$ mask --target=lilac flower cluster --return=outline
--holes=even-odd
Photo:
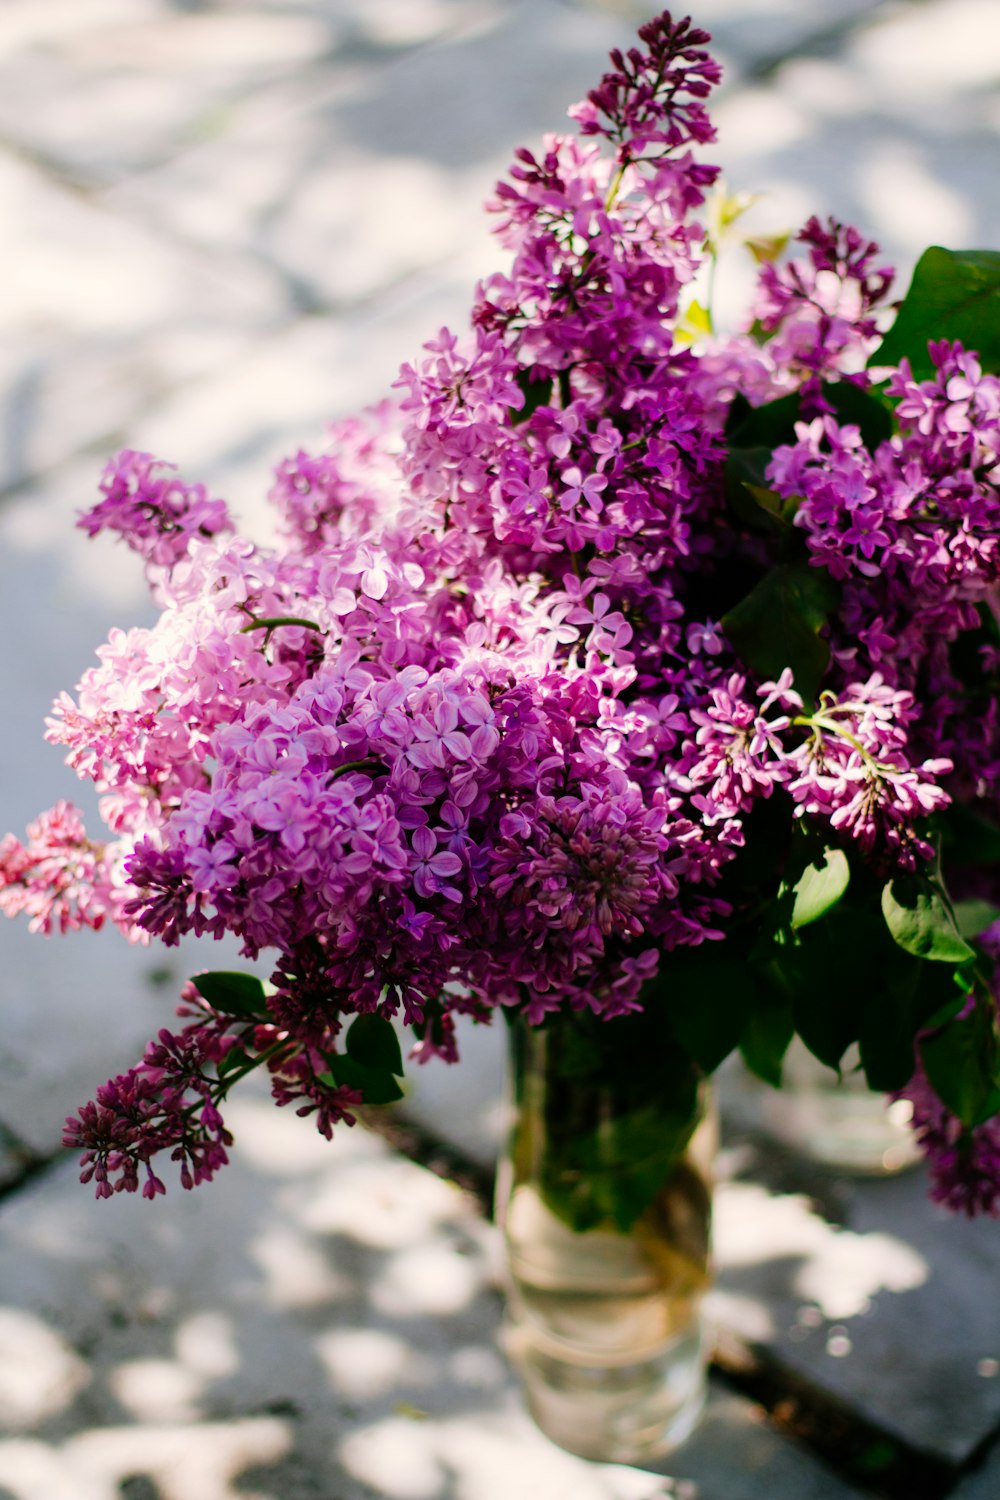
[[[896,405],[892,435],[866,439],[831,398],[841,382],[864,398],[891,277],[858,231],[810,219],[789,262],[765,265],[746,331],[690,349],[674,333],[705,256],[699,211],[718,172],[695,154],[714,137],[703,100],[720,75],[700,32],[663,14],[572,113],[580,133],[549,136],[538,154],[522,149],[491,205],[511,267],[479,285],[467,332],[441,331],[401,373],[391,402],[333,429],[331,451],[283,462],[271,493],[282,542],[269,550],[235,533],[224,506],[145,455],[126,453],[110,466],[84,528],[116,531],[144,558],[162,613],[152,628],[114,632],[75,695],[58,700],[48,736],[98,789],[109,839],[92,845],[65,804],[0,850],[0,905],[47,929],[112,917],[132,940],[235,933],[248,957],[274,965],[266,1017],[237,1018],[203,1004],[179,1036],[164,1031],[137,1068],[108,1084],[67,1128],[98,1191],[163,1189],[148,1163],[162,1149],[179,1161],[184,1186],[210,1178],[230,1142],[217,1109],[232,1081],[260,1061],[270,1070],[275,1100],[313,1114],[326,1135],[362,1098],[345,1071],[344,1022],[399,1014],[417,1035],[414,1057],[455,1056],[453,1017],[515,1006],[534,1022],[567,1005],[610,1019],[647,1004],[676,949],[733,947],[786,888],[799,848],[840,850],[866,878],[923,877],[934,851],[931,822],[957,799],[1000,821],[1000,728],[994,707],[972,716],[953,645],[969,638],[983,700],[1000,664],[1000,641],[976,636],[1000,611],[997,468],[1000,451],[1000,382],[957,344],[934,345],[935,379],[917,382],[904,361],[884,389]],[[752,412],[779,396],[798,396],[797,423],[734,509],[728,423],[737,399]],[[810,670],[757,644],[773,612],[753,601],[778,587]],[[765,889],[740,874],[765,805],[784,821]],[[982,1186],[961,1200],[992,1208],[1000,1181],[996,1155],[980,1154]],[[814,579],[823,585],[818,616],[801,612]]]
[[[821,379],[849,375],[859,378],[879,334],[878,309],[884,303],[895,276],[891,268],[874,264],[880,248],[853,228],[830,220],[825,226],[814,216],[802,230],[798,240],[807,247],[808,255],[780,265],[766,261],[761,269],[755,313],[757,325],[768,336],[767,353],[775,368],[792,376],[803,392],[822,408]]]
[[[1000,1208],[1000,1121],[995,1117],[970,1130],[963,1129],[960,1122],[939,1099],[930,1085],[923,1067],[919,1069],[902,1095],[912,1103],[912,1127],[921,1146],[929,1158],[932,1198],[953,1210],[973,1217],[979,1214],[996,1214]]]
[[[186,485],[177,477],[174,467],[147,454],[124,450],[106,468],[99,487],[104,498],[81,517],[80,526],[92,537],[109,530],[127,539],[130,546],[154,566],[169,567],[185,555],[189,542],[195,536],[209,537],[232,529],[225,502],[210,497],[203,485]]]
[[[61,933],[86,927],[99,931],[114,903],[103,848],[89,841],[79,812],[69,803],[61,801],[27,828],[27,845],[8,833],[0,842],[0,909],[6,916],[28,915],[31,929],[47,935],[56,929]]]
[[[148,1047],[142,1063],[104,1084],[77,1117],[67,1121],[65,1144],[83,1148],[81,1182],[95,1182],[97,1198],[110,1197],[116,1191],[137,1192],[142,1175],[142,1196],[152,1199],[167,1190],[152,1168],[151,1157],[167,1150],[178,1165],[181,1183],[186,1189],[211,1180],[217,1170],[228,1162],[227,1150],[233,1139],[225,1127],[204,1072],[207,1063],[218,1064],[225,1054],[213,1029],[202,1024],[174,1034],[164,1028]]]

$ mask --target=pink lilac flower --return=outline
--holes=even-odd
[[[807,247],[807,255],[784,262],[764,262],[760,272],[757,299],[750,316],[770,336],[767,353],[776,366],[797,374],[818,411],[824,409],[819,389],[820,380],[848,374],[862,381],[865,362],[877,343],[879,330],[877,311],[886,301],[895,275],[890,267],[876,264],[880,248],[853,228],[831,219],[824,225],[813,216],[798,235],[798,242]]]
[[[106,530],[116,532],[150,564],[169,568],[184,555],[193,536],[206,538],[231,530],[232,525],[224,502],[210,497],[203,485],[185,485],[176,475],[175,467],[158,460],[149,454],[125,450],[107,465],[100,484],[103,500],[82,514],[78,524],[92,537]]]
[[[62,801],[27,827],[27,845],[8,834],[0,842],[0,911],[9,917],[24,913],[30,918],[30,930],[45,933],[102,927],[113,906],[112,879],[107,860],[107,849],[87,838],[81,815],[70,803]]]

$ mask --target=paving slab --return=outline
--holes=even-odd
[[[994,1220],[962,1220],[928,1201],[922,1169],[883,1179],[848,1179],[745,1142],[734,1142],[728,1164],[736,1169],[718,1190],[715,1239],[718,1276],[712,1311],[729,1336],[738,1335],[772,1367],[824,1396],[845,1412],[912,1449],[958,1470],[1000,1426],[1000,1242]]]
[[[586,1463],[556,1449],[531,1425],[499,1348],[500,1299],[495,1288],[497,1236],[458,1190],[397,1155],[362,1128],[341,1131],[329,1146],[304,1121],[276,1112],[265,1099],[245,1098],[229,1115],[238,1140],[233,1162],[210,1187],[151,1205],[136,1199],[98,1203],[75,1183],[72,1163],[49,1173],[0,1206],[0,1493],[12,1500],[106,1500],[148,1490],[162,1500],[225,1500],[252,1493],[256,1500],[454,1500],[508,1500],[760,1500],[776,1491],[799,1500],[851,1500],[855,1492],[777,1433],[740,1397],[717,1391],[698,1437],[654,1469]]]

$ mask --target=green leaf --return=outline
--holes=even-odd
[[[953,912],[957,928],[961,936],[968,940],[974,939],[1000,918],[1000,910],[985,900],[969,899],[953,903]]]
[[[249,974],[232,971],[216,971],[195,975],[191,981],[200,994],[214,1010],[224,1014],[251,1017],[262,1017],[267,1015],[267,999],[264,985],[260,980]]]
[[[797,689],[807,702],[814,699],[829,658],[829,645],[819,634],[837,604],[840,592],[829,575],[805,562],[780,563],[765,574],[752,591],[721,619],[722,628],[742,661],[761,677],[775,680],[786,666],[791,668]]]
[[[726,439],[730,448],[766,448],[770,453],[777,447],[795,442],[795,424],[801,420],[801,397],[797,392],[754,408],[742,397],[734,398],[726,424]],[[832,409],[838,422],[859,426],[864,443],[871,449],[890,437],[893,429],[892,411],[881,397],[849,381],[823,383],[821,387],[823,398]]]
[[[579,1174],[569,1173],[562,1181],[563,1203],[573,1203],[577,1225],[583,1215],[589,1228],[609,1219],[623,1232],[627,1232],[660,1192],[684,1150],[696,1124],[695,1095],[691,1096],[689,1107],[669,1116],[659,1107],[649,1106],[609,1118],[597,1132],[584,1136],[578,1143]]]
[[[366,1105],[380,1105],[394,1102],[403,1097],[403,1091],[390,1070],[366,1066],[347,1054],[327,1054],[327,1060],[330,1065],[330,1072],[319,1075],[319,1081],[330,1086],[344,1086],[359,1090]]]
[[[776,1088],[781,1086],[783,1059],[795,1030],[791,1005],[773,998],[755,1008],[748,1021],[740,1040],[740,1050],[747,1066],[755,1075]]]
[[[934,367],[928,351],[929,340],[958,340],[966,349],[977,352],[984,372],[1000,373],[1000,252],[989,250],[952,251],[933,245],[919,259],[910,285],[892,327],[868,361],[869,366],[895,366],[908,357],[917,381],[934,375]]]
[[[823,920],[804,928],[795,947],[789,950],[782,962],[786,972],[793,980],[792,1009],[796,1030],[806,1046],[818,1059],[831,1068],[838,1068],[848,1046],[858,1038],[865,991],[844,972],[844,953],[852,954],[852,968],[870,971],[871,961],[865,924],[859,922],[855,913],[838,906]]]
[[[749,337],[760,346],[764,345],[768,342],[772,335],[766,328],[762,320],[758,319],[754,319],[748,330]]]
[[[711,316],[707,308],[697,300],[692,300],[674,326],[674,337],[676,344],[689,345],[713,333]]]
[[[886,923],[895,942],[907,952],[919,958],[954,964],[962,963],[975,956],[973,950],[960,935],[942,894],[931,881],[915,876],[903,875],[890,880],[883,889],[881,903]]]
[[[954,982],[951,988],[935,997],[941,1002],[934,1008],[929,1005],[925,1007],[922,1022],[922,1029],[929,1031],[935,1030],[948,1024],[964,1009],[974,988],[974,983],[968,977],[965,970],[953,971],[952,978]],[[934,973],[941,973],[940,969],[935,966]]]
[[[375,1013],[356,1016],[345,1035],[345,1052],[326,1055],[331,1072],[323,1078],[331,1078],[336,1084],[360,1089],[366,1104],[376,1105],[394,1102],[403,1097],[403,1091],[396,1080],[404,1071],[399,1041],[391,1022]]]
[[[390,1021],[376,1014],[364,1014],[356,1017],[346,1033],[345,1046],[347,1054],[357,1062],[366,1067],[402,1076],[404,1069],[398,1037]]]
[[[790,847],[802,826],[794,818],[794,803],[782,787],[776,787],[769,798],[756,798],[750,810],[742,816],[745,843],[725,869],[726,897],[742,910],[778,890],[780,872],[785,867]]]
[[[738,1044],[753,1007],[757,987],[752,971],[736,960],[712,951],[711,945],[702,945],[695,953],[680,955],[664,963],[659,990],[673,1033],[687,1054],[707,1073],[712,1073]]]
[[[786,247],[790,237],[788,233],[780,233],[767,236],[763,235],[747,237],[743,243],[758,265],[772,262],[780,256]]]
[[[857,1038],[860,1022],[860,996],[849,986],[834,982],[835,970],[826,976],[825,982],[808,988],[804,985],[792,1005],[796,1032],[812,1054],[830,1068],[838,1069],[847,1049]]]
[[[802,928],[818,919],[839,902],[847,889],[850,878],[850,867],[845,855],[840,849],[825,849],[820,860],[809,864],[793,887],[794,901],[790,920],[792,929]]]
[[[725,437],[729,448],[753,449],[762,448],[771,453],[775,448],[795,441],[795,424],[800,418],[801,401],[797,393],[754,407],[743,395],[737,395],[731,404],[725,426]]]
[[[763,1055],[749,1064],[771,1084],[779,1087],[788,1020],[811,1052],[831,1068],[837,1068],[848,1045],[857,1038],[864,990],[844,975],[844,953],[851,953],[852,970],[863,972],[873,969],[873,956],[870,950],[871,925],[863,912],[836,905],[823,918],[794,931],[790,921],[795,899],[794,890],[786,890],[770,905],[749,957],[766,998],[763,1004],[777,1015],[762,1011],[742,1040],[744,1051],[763,1048]],[[876,928],[886,949],[896,952],[880,920]]]
[[[905,1086],[913,1072],[917,1036],[929,1025],[951,1018],[965,1003],[967,986],[962,971],[939,962],[925,962],[891,944],[887,956],[878,964],[866,967],[870,979],[864,991],[864,1005],[859,1034],[862,1061],[870,1087],[885,1093]]]
[[[990,1118],[1000,1109],[1000,1052],[994,1021],[983,1006],[977,1005],[971,1015],[954,1021],[920,1043],[921,1056],[931,1084],[940,1099],[967,1127],[972,1128]]]
[[[217,1066],[217,1075],[219,1079],[226,1077],[229,1073],[252,1062],[251,1055],[240,1046],[233,1046],[226,1053]]]
[[[519,409],[512,412],[511,422],[516,425],[528,420],[540,406],[548,404],[551,400],[553,384],[551,377],[546,376],[539,378],[532,369],[520,369],[516,377],[517,383],[524,397],[524,405]]]
[[[654,982],[644,988],[644,1011],[607,1021],[586,1013],[555,1012],[534,1029],[521,1020],[512,1030],[512,1087],[525,1106],[519,1111],[513,1149],[518,1159],[533,1160],[539,1173],[539,1186],[547,1206],[577,1233],[611,1222],[624,1231],[650,1207],[683,1154],[683,1149],[699,1119],[701,1072],[673,1038],[666,1017],[670,994]],[[544,1056],[544,1079],[535,1071]]]
[[[861,1018],[858,1037],[862,1064],[869,1087],[878,1092],[890,1092],[904,1087],[914,1072],[917,999],[923,966],[912,958],[900,956],[900,963],[881,971],[875,991],[868,994]]]
[[[729,449],[724,466],[724,480],[727,497],[734,513],[741,521],[757,530],[769,533],[779,532],[790,527],[796,506],[795,502],[785,501],[768,487],[764,471],[771,458],[771,451],[764,447]]]
[[[854,425],[858,427],[865,446],[871,451],[892,436],[894,424],[892,407],[876,393],[864,389],[850,381],[833,383],[823,383],[822,390],[824,397],[833,406],[836,419],[841,425]]]

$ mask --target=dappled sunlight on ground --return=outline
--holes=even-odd
[[[175,1427],[170,1425],[110,1427],[82,1432],[62,1443],[49,1444],[27,1440],[0,1441],[0,1482],[19,1500],[120,1500],[125,1482],[137,1476],[148,1476],[156,1487],[157,1500],[280,1500],[276,1495],[250,1490],[237,1483],[247,1470],[274,1462],[288,1452],[291,1440],[288,1423],[268,1418],[221,1424]]]
[[[731,1183],[718,1194],[715,1215],[715,1249],[720,1271],[787,1258],[802,1261],[791,1282],[792,1294],[814,1304],[826,1317],[840,1319],[865,1313],[878,1292],[904,1292],[923,1285],[930,1271],[926,1260],[907,1243],[884,1233],[859,1234],[830,1225],[802,1195],[774,1195],[755,1183]]]
[[[83,1190],[64,1196],[76,1173],[71,1160],[1,1209],[0,1285],[16,1305],[0,1308],[0,1429],[0,1492],[27,1500],[109,1500],[129,1475],[146,1475],[161,1500],[221,1500],[235,1493],[291,1500],[292,1469],[301,1460],[335,1486],[340,1442],[362,1427],[391,1418],[414,1432],[424,1411],[435,1418],[476,1408],[500,1391],[510,1400],[510,1378],[495,1346],[499,1308],[485,1245],[490,1233],[461,1192],[394,1154],[359,1127],[326,1144],[306,1121],[278,1114],[265,1098],[249,1098],[231,1113],[238,1140],[234,1161],[213,1187],[152,1205],[135,1198],[98,1204]]]

